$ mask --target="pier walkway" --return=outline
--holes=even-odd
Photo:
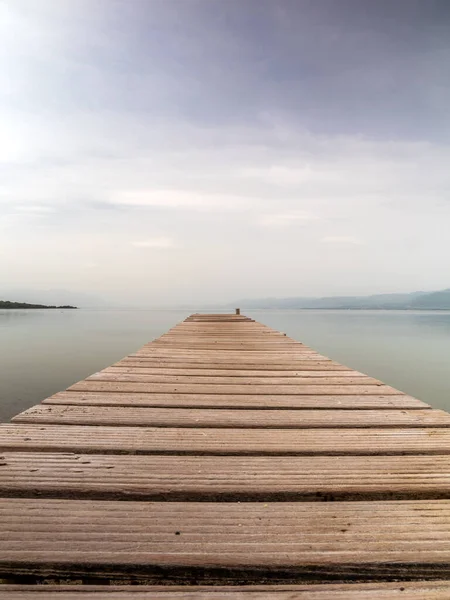
[[[450,416],[377,380],[339,364],[279,332],[241,315],[194,315],[128,357],[32,407],[0,427],[0,581],[0,600],[179,600],[183,599],[248,600],[395,600],[448,600],[450,596]]]

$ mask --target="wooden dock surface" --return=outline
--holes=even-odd
[[[450,416],[377,380],[345,367],[281,333],[241,315],[194,315],[130,356],[34,406],[0,426],[0,580],[0,600],[57,599],[127,600],[156,599],[305,600],[450,599]]]

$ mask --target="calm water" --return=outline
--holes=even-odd
[[[0,420],[5,420],[48,396],[105,367],[137,349],[186,317],[189,311],[138,311],[134,310],[108,311],[85,310],[71,311],[0,311]],[[380,379],[435,406],[450,410],[450,312],[372,311],[272,311],[245,311],[255,319],[282,331],[334,359]]]

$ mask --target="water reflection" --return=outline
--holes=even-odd
[[[0,418],[4,420],[48,396],[118,360],[164,332],[186,317],[192,311],[164,310],[123,311],[0,310]],[[300,311],[244,311],[253,317],[302,341],[328,356],[389,383],[438,407],[450,409],[450,311],[334,311],[322,310]]]

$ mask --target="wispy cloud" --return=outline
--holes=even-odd
[[[323,243],[334,244],[347,244],[358,245],[362,244],[361,240],[355,237],[349,236],[326,236],[319,240]]]
[[[304,223],[317,220],[318,218],[317,216],[309,213],[301,212],[292,212],[288,213],[268,214],[260,216],[258,221],[260,225],[268,227],[285,227],[297,223]]]
[[[147,303],[175,299],[210,301],[253,295],[331,295],[351,292],[448,287],[450,200],[450,94],[446,79],[449,64],[448,7],[445,1],[414,3],[414,10],[404,11],[404,2],[374,2],[370,0],[262,1],[256,20],[252,1],[166,0],[113,2],[81,0],[0,0],[0,229],[0,282],[19,287],[25,282],[90,290],[118,301],[134,297]],[[82,265],[98,264],[103,277]],[[382,231],[383,244],[375,243]]]
[[[135,241],[130,244],[137,248],[164,248],[162,249],[170,248],[174,248],[176,245],[174,239],[170,237],[162,236],[151,238],[141,241]]]
[[[19,211],[20,213],[41,214],[46,214],[53,213],[55,210],[54,206],[45,206],[33,204],[29,204],[27,205],[19,205],[15,206],[15,210]]]
[[[241,173],[243,177],[260,180],[269,183],[284,186],[297,186],[314,180],[319,174],[314,172],[312,165],[308,164],[302,164],[298,165],[271,165],[266,168],[251,168],[243,169]]]
[[[117,192],[112,194],[109,200],[114,204],[125,206],[150,207],[154,207],[170,209],[198,210],[203,211],[233,211],[247,209],[252,202],[250,198],[237,195],[213,194],[202,191],[194,192],[184,190],[164,189],[137,189],[139,190]]]

